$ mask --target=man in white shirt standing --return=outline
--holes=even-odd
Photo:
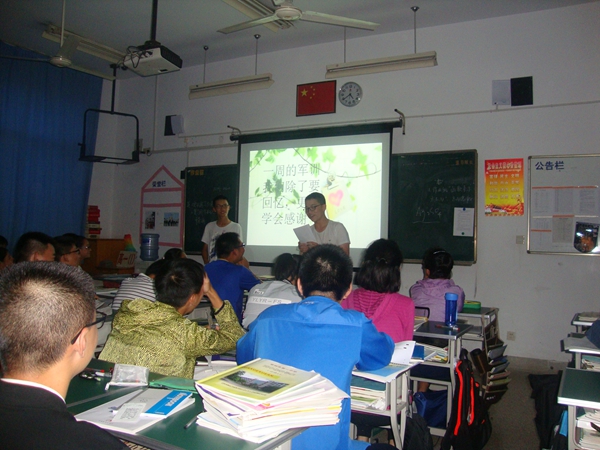
[[[213,199],[213,210],[217,216],[217,220],[209,223],[205,227],[203,235],[201,240],[204,244],[202,251],[202,257],[205,264],[217,260],[215,248],[215,243],[218,237],[223,234],[229,232],[237,233],[242,240],[242,230],[240,225],[230,220],[228,216],[230,209],[229,200],[223,195],[219,195]]]

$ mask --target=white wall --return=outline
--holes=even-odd
[[[336,114],[295,118],[295,85],[324,80],[325,65],[343,61],[343,42],[260,55],[258,72],[272,72],[275,83],[271,89],[188,101],[188,86],[202,82],[203,66],[186,68],[179,72],[149,79],[135,78],[119,82],[117,110],[140,116],[144,146],[151,146],[156,152],[136,165],[115,167],[95,164],[90,204],[100,204],[104,237],[120,237],[128,232],[138,238],[140,187],[163,164],[176,175],[188,165],[236,163],[236,147],[217,147],[229,143],[229,124],[247,132],[395,118],[394,107],[407,115],[406,136],[396,136],[393,153],[469,149],[479,150],[478,261],[473,267],[455,267],[454,278],[465,290],[468,298],[500,308],[501,335],[514,330],[517,339],[508,346],[509,355],[554,360],[567,360],[560,350],[560,340],[571,330],[570,319],[576,311],[598,310],[600,258],[527,254],[525,246],[516,244],[516,236],[527,234],[527,217],[483,217],[483,161],[490,159],[536,155],[599,153],[600,120],[600,2],[566,8],[418,30],[418,51],[438,51],[438,67],[338,79],[338,85],[351,79],[363,85],[364,98],[356,108],[345,108],[338,104]],[[412,31],[350,40],[347,45],[347,61],[413,52]],[[491,99],[492,80],[533,75],[534,107],[516,108],[502,107],[495,111]],[[254,57],[207,65],[206,82],[254,74]],[[165,115],[180,114],[184,116],[186,138],[162,136]],[[404,265],[402,294],[421,276],[419,265]],[[118,131],[113,124],[102,129],[99,139],[109,148]],[[215,145],[214,149],[194,148]],[[157,134],[153,134],[155,116]]]

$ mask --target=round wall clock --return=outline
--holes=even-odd
[[[348,107],[352,107],[358,104],[361,100],[363,95],[361,86],[354,82],[346,82],[340,89],[338,93],[338,98],[341,104]]]

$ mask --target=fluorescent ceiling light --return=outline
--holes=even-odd
[[[125,54],[105,45],[96,42],[90,39],[77,35],[66,30],[64,30],[64,38],[73,35],[77,37],[79,41],[77,48],[77,50],[81,51],[100,58],[112,63],[117,63],[123,60]],[[52,41],[60,43],[61,41],[61,27],[53,25],[49,25],[47,29],[43,32],[42,37]]]
[[[274,82],[270,73],[263,74],[245,77],[235,78],[214,82],[194,85],[190,86],[189,99],[195,99],[241,92],[269,88]]]
[[[361,75],[373,73],[377,73],[407,69],[430,67],[437,65],[437,55],[435,51],[430,52],[416,53],[410,55],[398,56],[345,63],[327,65],[325,78],[336,78]]]

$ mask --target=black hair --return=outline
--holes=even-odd
[[[4,248],[8,247],[8,242],[7,238],[1,235],[0,236],[0,248]]]
[[[53,239],[53,243],[55,248],[55,261],[60,261],[61,256],[68,254],[72,251],[72,247],[74,246],[77,248],[79,248],[76,243],[76,239],[74,237],[67,235],[61,235],[63,236],[58,236]]]
[[[370,244],[364,254],[362,263],[359,271],[355,278],[355,284],[367,290],[383,293],[393,293],[399,291],[401,282],[400,267],[403,262],[403,255],[395,240],[379,239]]]
[[[228,232],[220,235],[217,239],[215,243],[215,248],[216,254],[218,258],[226,258],[230,255],[232,251],[239,247],[240,238],[238,234],[233,232]]]
[[[216,202],[219,200],[225,200],[229,205],[229,201],[227,197],[223,195],[217,195],[213,200],[212,205],[213,203],[213,208],[215,208]]]
[[[171,260],[175,259],[182,258],[182,255],[185,255],[184,251],[180,248],[172,248],[168,250],[164,254],[163,258],[166,260]]]
[[[95,313],[95,295],[93,281],[90,276],[79,268],[55,262],[22,262],[6,269],[0,278],[0,360],[4,373],[10,372],[33,373],[41,371],[61,360],[72,340],[83,327],[93,321]]]
[[[305,198],[305,202],[312,199],[317,200],[320,204],[325,205],[326,203],[326,201],[324,195],[318,192],[314,192],[310,194]]]
[[[84,246],[85,240],[87,240],[86,236],[79,235],[75,233],[66,233],[62,236],[72,237],[75,241],[75,245],[79,248],[81,248]]]
[[[3,262],[6,257],[9,253],[8,249],[4,247],[0,247],[0,263]]]
[[[276,280],[280,281],[287,280],[291,278],[295,280],[298,275],[298,270],[301,259],[301,255],[293,255],[289,253],[283,253],[276,258],[274,262],[273,270],[272,272]]]
[[[15,246],[14,253],[14,259],[16,263],[28,261],[35,252],[42,253],[46,251],[49,245],[54,245],[53,239],[47,234],[40,232],[26,232],[18,240]]]
[[[161,302],[178,308],[184,305],[191,296],[200,292],[203,285],[205,272],[203,266],[195,260],[183,258],[169,261],[157,272],[155,279],[156,299]]]
[[[351,286],[352,278],[352,262],[348,255],[339,247],[331,244],[324,244],[312,248],[303,255],[299,270],[299,279],[302,286],[303,296],[306,297],[318,293],[329,294],[333,300],[340,301]]]
[[[452,272],[454,261],[451,255],[441,247],[432,247],[425,252],[422,262],[422,270],[428,269],[430,271],[429,278],[434,279],[450,279],[452,276]]]
[[[161,268],[165,266],[169,261],[165,259],[160,259],[156,261],[149,265],[145,272],[145,275],[149,276],[153,275],[157,275]]]

